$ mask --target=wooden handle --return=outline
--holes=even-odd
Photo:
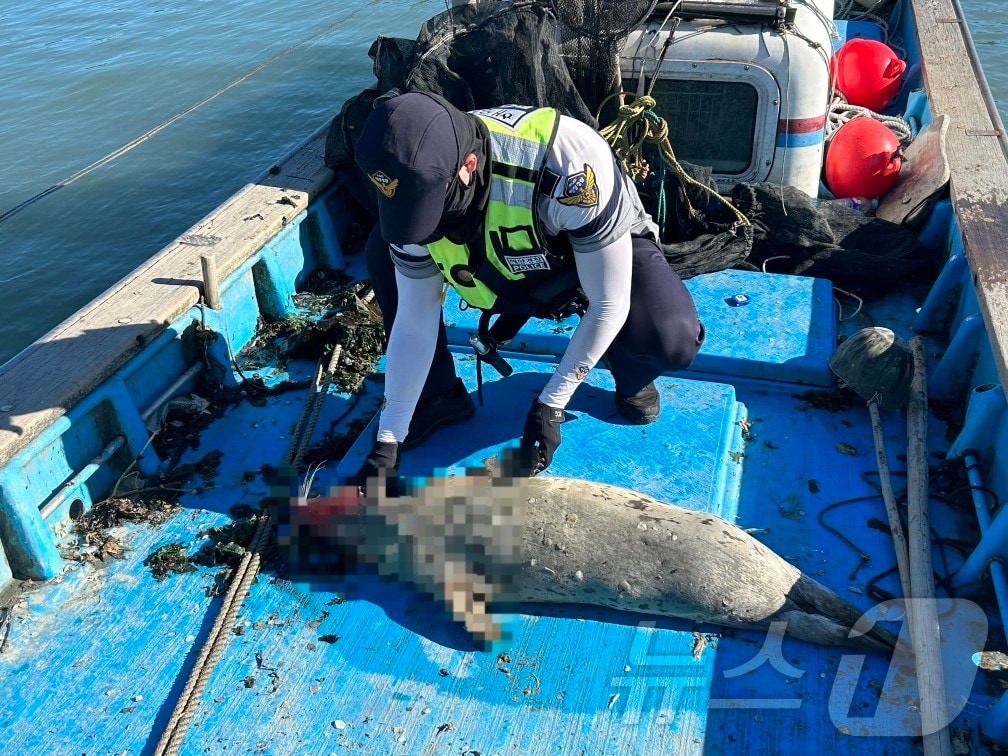
[[[925,756],[953,756],[947,725],[948,715],[940,646],[939,626],[935,596],[929,516],[929,492],[927,446],[927,405],[926,362],[921,336],[915,336],[909,341],[914,361],[914,373],[909,396],[907,419],[908,437],[907,469],[908,481],[908,524],[911,597],[918,600],[909,616],[921,704],[921,720],[924,734],[923,743]]]
[[[904,599],[911,598],[911,587],[908,548],[892,485],[877,402],[873,399],[868,404],[874,438],[877,464],[880,476],[880,484],[893,540],[900,581]],[[907,616],[909,621],[909,603],[907,603]]]

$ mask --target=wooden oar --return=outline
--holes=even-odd
[[[914,369],[908,406],[908,452],[907,456],[908,490],[909,561],[914,609],[910,616],[913,644],[921,703],[924,756],[953,756],[948,728],[948,714],[940,646],[940,632],[935,595],[929,516],[929,490],[927,448],[926,358],[921,337],[916,335],[910,340]]]
[[[889,329],[873,327],[863,329],[843,343],[829,361],[832,371],[868,402],[882,491],[891,530],[915,658],[925,756],[953,756],[947,727],[947,709],[932,568],[928,497],[926,366],[921,338],[915,336],[908,345]],[[910,541],[908,546],[894,496],[884,445],[879,408],[897,409],[908,394],[908,514]]]

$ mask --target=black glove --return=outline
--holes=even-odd
[[[366,491],[368,481],[378,477],[381,472],[385,474],[387,481],[387,489],[390,494],[394,495],[393,491],[397,490],[398,468],[400,461],[402,444],[394,442],[376,442],[371,451],[354,477],[354,483],[363,490]]]
[[[533,476],[544,470],[551,463],[554,453],[561,443],[561,433],[560,426],[564,418],[564,410],[547,406],[537,399],[533,402],[526,419],[523,435],[519,446],[521,462],[527,474]]]

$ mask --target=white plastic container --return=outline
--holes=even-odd
[[[798,188],[813,197],[817,194],[823,155],[824,130],[828,107],[833,0],[789,0],[781,7],[794,13],[794,32],[776,30],[773,24],[733,20],[701,19],[683,21],[674,32],[652,93],[658,102],[655,110],[668,121],[672,147],[680,159],[712,167],[720,190],[726,191],[739,182],[782,182]],[[669,24],[662,29],[660,16],[630,34],[620,62],[625,91],[646,92],[669,37]]]

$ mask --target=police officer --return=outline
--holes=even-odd
[[[492,313],[547,316],[549,308],[582,295],[588,303],[558,365],[527,413],[520,449],[533,475],[549,465],[561,441],[560,423],[573,392],[603,357],[615,378],[617,409],[628,422],[642,425],[657,420],[661,405],[653,380],[663,372],[689,367],[704,337],[691,295],[661,255],[656,227],[604,139],[591,127],[548,108],[508,106],[465,113],[434,94],[407,93],[379,102],[366,120],[356,147],[356,162],[377,190],[380,220],[366,245],[367,263],[388,335],[385,396],[376,443],[358,474],[359,483],[383,470],[395,474],[403,445],[409,447],[444,425],[471,417],[475,409],[448,350],[440,308],[445,279],[471,305]]]

